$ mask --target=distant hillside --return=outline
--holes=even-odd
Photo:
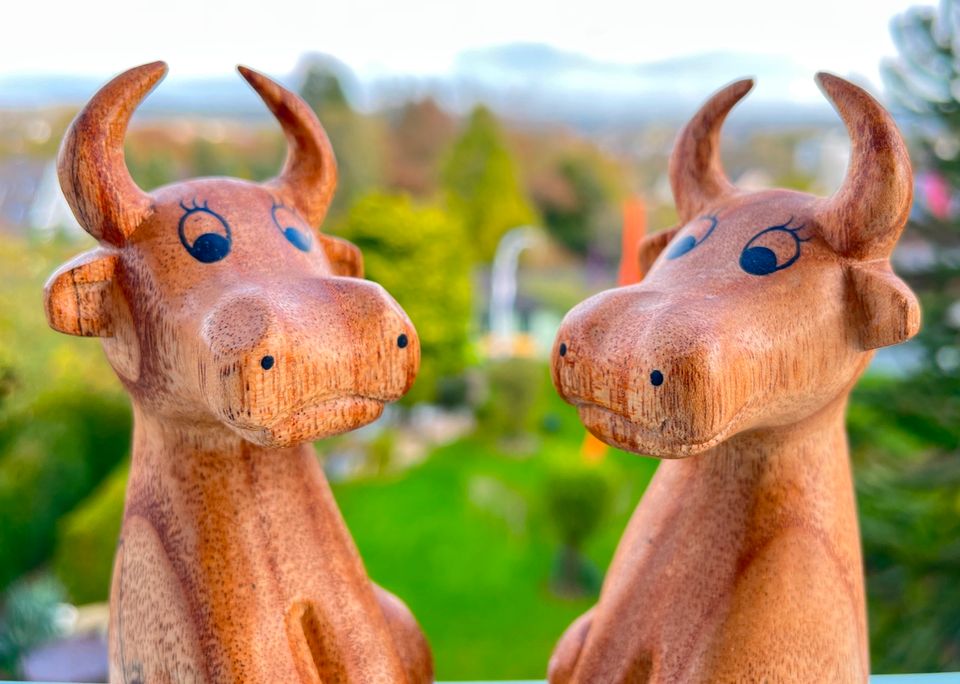
[[[482,101],[500,114],[517,121],[563,123],[588,132],[594,129],[629,126],[653,120],[675,121],[687,117],[708,94],[737,77],[754,76],[759,81],[755,92],[734,123],[775,127],[803,122],[819,124],[835,121],[833,113],[813,84],[813,75],[785,58],[732,52],[703,54],[642,64],[604,62],[542,44],[517,43],[464,52],[450,74],[431,77],[397,77],[365,79],[362,74],[356,75],[354,94],[359,105],[365,109],[388,108],[404,101],[430,95],[452,110],[462,112]],[[266,118],[262,106],[237,76],[226,73],[222,78],[180,79],[175,74],[148,99],[141,111],[147,116],[175,113],[236,118]],[[96,90],[102,79],[59,76],[19,76],[0,78],[0,108],[13,109],[38,108],[65,104],[80,105]],[[288,83],[299,79],[280,76]]]

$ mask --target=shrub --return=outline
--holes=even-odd
[[[605,477],[597,470],[584,467],[554,472],[547,478],[545,490],[548,514],[563,544],[577,550],[581,549],[586,541],[598,528],[608,510],[608,502],[611,495],[611,488]]]
[[[541,362],[520,358],[489,361],[485,368],[488,387],[488,394],[478,413],[479,425],[486,435],[495,435],[507,441],[515,441],[536,431],[539,412],[543,402],[545,385],[543,381],[545,370]]]
[[[546,480],[545,491],[546,508],[550,519],[561,541],[561,546],[554,565],[552,583],[555,591],[562,595],[575,596],[598,591],[601,583],[600,573],[581,553],[586,541],[599,527],[609,510],[609,503],[612,493],[609,483],[599,471],[591,468],[581,467],[553,472]]]
[[[53,557],[53,571],[65,588],[73,602],[80,604],[108,600],[110,581],[115,550],[121,527],[127,481],[129,474],[129,460],[120,465],[78,506],[60,521],[57,532],[56,545]]]
[[[86,497],[128,452],[131,426],[130,411],[125,399],[103,397],[75,392],[54,392],[42,396],[29,408],[4,417],[0,426],[0,529],[0,588],[4,588],[15,578],[47,560],[53,550],[57,520]]]
[[[470,258],[485,263],[491,261],[501,237],[512,228],[539,222],[535,210],[526,199],[515,162],[506,144],[495,116],[486,108],[478,106],[471,113],[463,132],[454,145],[443,169],[442,180],[450,209],[463,219],[469,241],[468,252]]]
[[[0,676],[15,677],[20,676],[19,667],[22,656],[31,649],[56,636],[61,632],[58,622],[60,605],[64,598],[62,587],[47,574],[34,578],[24,579],[12,584],[4,594],[0,603]]]

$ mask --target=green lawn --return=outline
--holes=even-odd
[[[405,599],[425,630],[434,650],[438,680],[490,679],[543,677],[553,644],[568,624],[593,603],[594,598],[566,599],[554,596],[549,587],[551,567],[560,543],[545,510],[543,493],[551,470],[580,463],[579,446],[583,432],[572,409],[552,400],[548,411],[560,418],[561,430],[543,437],[537,453],[521,458],[502,453],[497,447],[472,437],[439,449],[425,462],[394,477],[336,485],[336,496],[373,579]],[[628,518],[655,468],[656,461],[612,451],[598,467],[612,484],[611,511],[599,532],[591,538],[585,551],[598,566],[605,569]]]

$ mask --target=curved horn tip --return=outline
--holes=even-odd
[[[157,60],[133,68],[132,70],[140,70],[150,72],[160,72],[165,76],[169,69],[167,62],[161,60]]]
[[[134,67],[120,73],[99,89],[79,114],[78,118],[83,116],[99,105],[104,104],[110,107],[115,107],[120,102],[124,102],[136,107],[157,85],[168,74],[168,65],[163,61],[155,61]],[[112,96],[107,93],[115,93],[118,89],[131,93],[133,97],[123,96]]]
[[[238,65],[237,69],[243,78],[265,103],[270,111],[282,121],[283,117],[281,110],[286,109],[292,106],[292,100],[299,99],[296,95],[268,76],[256,70],[243,65]]]
[[[852,85],[850,82],[835,74],[825,71],[820,71],[815,74],[814,80],[823,91],[828,91],[832,90],[838,85],[843,84]]]
[[[276,91],[284,89],[280,84],[264,74],[252,68],[242,65],[238,65],[237,70],[248,84],[262,97],[267,95],[266,90],[272,90]],[[275,96],[275,92],[270,94]]]
[[[713,93],[705,102],[698,111],[694,118],[706,116],[713,117],[720,114],[725,118],[729,111],[752,90],[755,84],[754,78],[748,77],[730,82]]]
[[[752,90],[755,85],[755,79],[752,77],[747,77],[733,81],[720,90],[724,91],[728,90],[736,94],[738,99],[740,99]]]
[[[705,109],[712,105],[711,109],[720,110],[725,119],[726,114],[748,94],[753,88],[756,81],[752,78],[743,78],[732,82],[721,88],[712,95],[704,106]]]
[[[842,105],[852,99],[858,99],[864,103],[868,103],[871,108],[882,111],[884,115],[889,116],[884,107],[865,89],[848,80],[828,72],[822,71],[815,74],[815,81],[821,91],[840,113],[844,114]]]
[[[237,65],[237,70],[246,81],[252,85],[257,81],[260,81],[266,78],[263,74],[251,68],[244,65]]]
[[[839,79],[840,77],[830,72],[826,71],[819,71],[815,74],[814,78],[817,83],[822,86],[824,82]]]
[[[686,127],[707,125],[707,129],[703,132],[716,132],[732,108],[750,92],[755,84],[754,78],[744,78],[732,82],[715,91],[701,106]]]
[[[148,63],[130,69],[117,76],[115,80],[137,77],[141,78],[145,82],[146,90],[152,90],[167,74],[169,69],[167,63],[161,60]]]
[[[818,87],[829,100],[833,101],[844,92],[857,91],[866,94],[864,90],[845,79],[832,73],[824,71],[816,72],[814,79]]]

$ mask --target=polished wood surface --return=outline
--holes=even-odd
[[[863,90],[835,76],[820,73],[817,81],[846,124],[852,140],[851,162],[842,187],[829,199],[787,190],[748,192],[736,188],[724,174],[719,155],[720,127],[729,110],[752,88],[752,81],[735,82],[713,96],[680,133],[670,163],[670,178],[681,225],[647,238],[638,253],[645,279],[639,284],[603,292],[579,304],[564,318],[553,351],[553,380],[558,391],[578,412],[588,430],[610,445],[664,459],[628,526],[608,573],[597,605],[567,628],[549,663],[550,682],[866,682],[869,666],[862,560],[844,422],[848,394],[877,347],[899,343],[916,333],[921,318],[916,298],[890,268],[889,255],[905,224],[912,197],[912,174],[904,142],[887,112]]]
[[[123,73],[98,92],[73,123],[61,147],[58,176],[79,223],[102,245],[57,270],[44,290],[49,325],[64,333],[101,337],[108,359],[132,398],[135,418],[132,466],[111,589],[110,682],[431,682],[432,658],[419,626],[402,601],[370,582],[309,442],[366,425],[410,388],[419,366],[419,341],[407,315],[380,286],[362,279],[362,259],[356,246],[318,232],[336,184],[336,160],[320,123],[302,100],[261,74],[241,67],[240,71],[278,119],[290,143],[286,165],[275,180],[262,184],[227,178],[195,179],[144,192],[131,178],[123,159],[123,139],[133,110],[166,73],[166,65],[154,62]]]

